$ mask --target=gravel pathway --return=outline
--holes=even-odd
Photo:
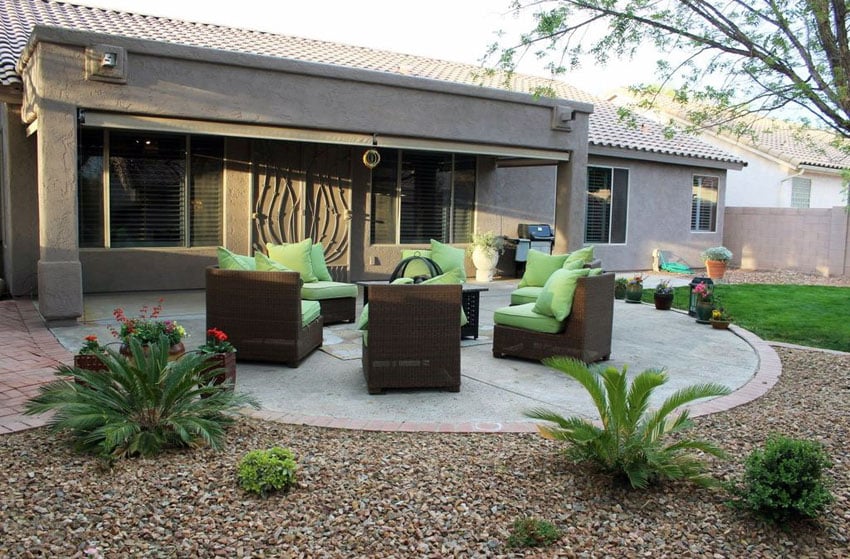
[[[534,435],[378,433],[326,429],[242,420],[230,432],[226,450],[171,453],[154,460],[122,460],[110,471],[100,470],[95,460],[74,453],[61,441],[40,429],[0,437],[0,454],[5,474],[0,482],[0,557],[82,557],[85,549],[93,545],[106,557],[719,557],[846,557],[850,544],[850,450],[850,356],[779,348],[785,373],[777,386],[763,398],[736,409],[696,420],[695,434],[718,443],[735,455],[731,461],[711,461],[712,472],[723,478],[740,475],[744,456],[773,432],[823,441],[836,465],[830,471],[837,501],[819,524],[795,526],[787,533],[724,506],[724,493],[673,482],[641,493],[612,486],[609,479],[564,461],[558,445]],[[235,484],[235,464],[246,451],[276,445],[290,446],[295,451],[300,468],[299,485],[289,493],[264,500],[244,494]],[[549,520],[565,531],[561,541],[547,549],[514,552],[505,546],[511,523],[525,514]]]
[[[85,550],[93,547],[104,557],[666,557],[847,557],[850,543],[850,355],[777,348],[783,364],[783,378],[765,397],[730,411],[696,419],[693,435],[714,441],[734,456],[728,461],[711,460],[711,471],[721,479],[740,477],[745,456],[773,433],[822,441],[835,464],[829,472],[836,501],[820,522],[778,529],[724,505],[725,493],[672,482],[640,493],[613,486],[608,478],[565,461],[559,445],[530,434],[481,434],[383,433],[339,430],[240,420],[229,432],[227,448],[220,452],[201,450],[119,462],[112,470],[102,470],[96,460],[71,452],[66,441],[40,429],[0,437],[0,465],[5,473],[0,483],[0,557],[91,557]],[[289,493],[264,500],[245,494],[235,485],[235,465],[246,451],[276,445],[291,446],[299,464],[299,484]],[[565,533],[554,546],[540,550],[510,550],[505,545],[512,522],[525,514],[551,521]],[[732,272],[726,278],[731,283],[789,283],[850,286],[850,278],[827,278],[787,272]]]

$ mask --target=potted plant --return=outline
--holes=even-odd
[[[103,371],[108,369],[101,357],[105,354],[105,347],[100,344],[96,335],[89,335],[84,338],[84,343],[78,352],[74,357],[74,367],[94,371]]]
[[[185,353],[185,347],[182,340],[186,333],[185,329],[175,321],[158,319],[163,309],[161,298],[156,305],[150,308],[146,304],[139,310],[139,316],[131,318],[126,315],[123,309],[119,307],[113,310],[113,315],[118,323],[118,327],[109,327],[112,335],[122,342],[120,353],[126,356],[130,356],[129,342],[130,338],[135,338],[144,346],[148,346],[158,341],[161,335],[165,336],[170,344],[169,355],[170,360],[175,360]]]
[[[655,308],[659,310],[670,310],[674,299],[674,289],[670,284],[670,280],[661,280],[656,286],[654,292],[654,300]]]
[[[642,298],[643,290],[643,284],[644,276],[638,274],[627,280],[625,299],[626,303],[640,303]]]
[[[469,253],[476,268],[476,281],[488,282],[492,281],[498,260],[499,256],[504,251],[504,237],[495,235],[492,231],[473,233],[472,242],[468,248]]]
[[[715,279],[721,279],[724,275],[729,261],[732,257],[732,252],[724,246],[712,247],[706,249],[700,254],[705,263],[708,277]]]
[[[708,284],[704,283],[700,283],[693,287],[693,292],[696,297],[696,322],[704,324],[708,324],[714,309],[713,294],[713,288]]]
[[[626,295],[626,291],[628,280],[625,278],[621,277],[615,279],[614,295],[615,299],[624,299]]]
[[[713,310],[709,321],[712,327],[716,329],[728,329],[728,328],[732,321],[732,317],[723,306],[719,306]]]
[[[232,344],[228,341],[228,337],[225,332],[216,328],[209,328],[206,333],[206,342],[198,348],[198,352],[207,356],[207,367],[200,372],[202,376],[206,373],[216,370],[221,370],[214,378],[213,383],[217,385],[230,381],[228,388],[233,389],[236,381],[236,350]]]

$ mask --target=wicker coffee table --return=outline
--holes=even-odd
[[[466,284],[462,285],[462,306],[467,317],[468,323],[461,328],[461,338],[472,338],[477,339],[479,336],[479,315],[480,293],[488,290],[488,288]],[[363,304],[368,304],[368,289],[370,285],[387,284],[387,281],[377,280],[379,281],[360,281],[355,283],[363,288]]]

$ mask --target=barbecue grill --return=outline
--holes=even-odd
[[[521,276],[524,271],[526,262],[528,257],[528,251],[532,249],[548,254],[551,254],[554,241],[554,236],[552,228],[549,224],[528,224],[523,223],[518,224],[517,233],[518,238],[513,240],[516,244],[516,252],[515,256],[516,268],[516,276]]]

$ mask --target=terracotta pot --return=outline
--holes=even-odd
[[[654,296],[654,300],[655,308],[659,310],[670,310],[674,299],[674,294],[672,293],[663,294],[655,293]]]
[[[236,355],[234,351],[226,353],[209,354],[207,360],[208,366],[203,369],[199,372],[199,376],[203,376],[215,369],[223,369],[213,380],[213,385],[219,385],[224,383],[229,380],[231,385],[227,388],[231,390],[235,387],[236,379]]]
[[[709,260],[705,261],[707,274],[709,278],[716,279],[722,279],[726,271],[727,267],[727,261]]]
[[[730,321],[718,320],[710,320],[710,322],[711,326],[715,329],[728,329],[729,325],[730,325]]]

